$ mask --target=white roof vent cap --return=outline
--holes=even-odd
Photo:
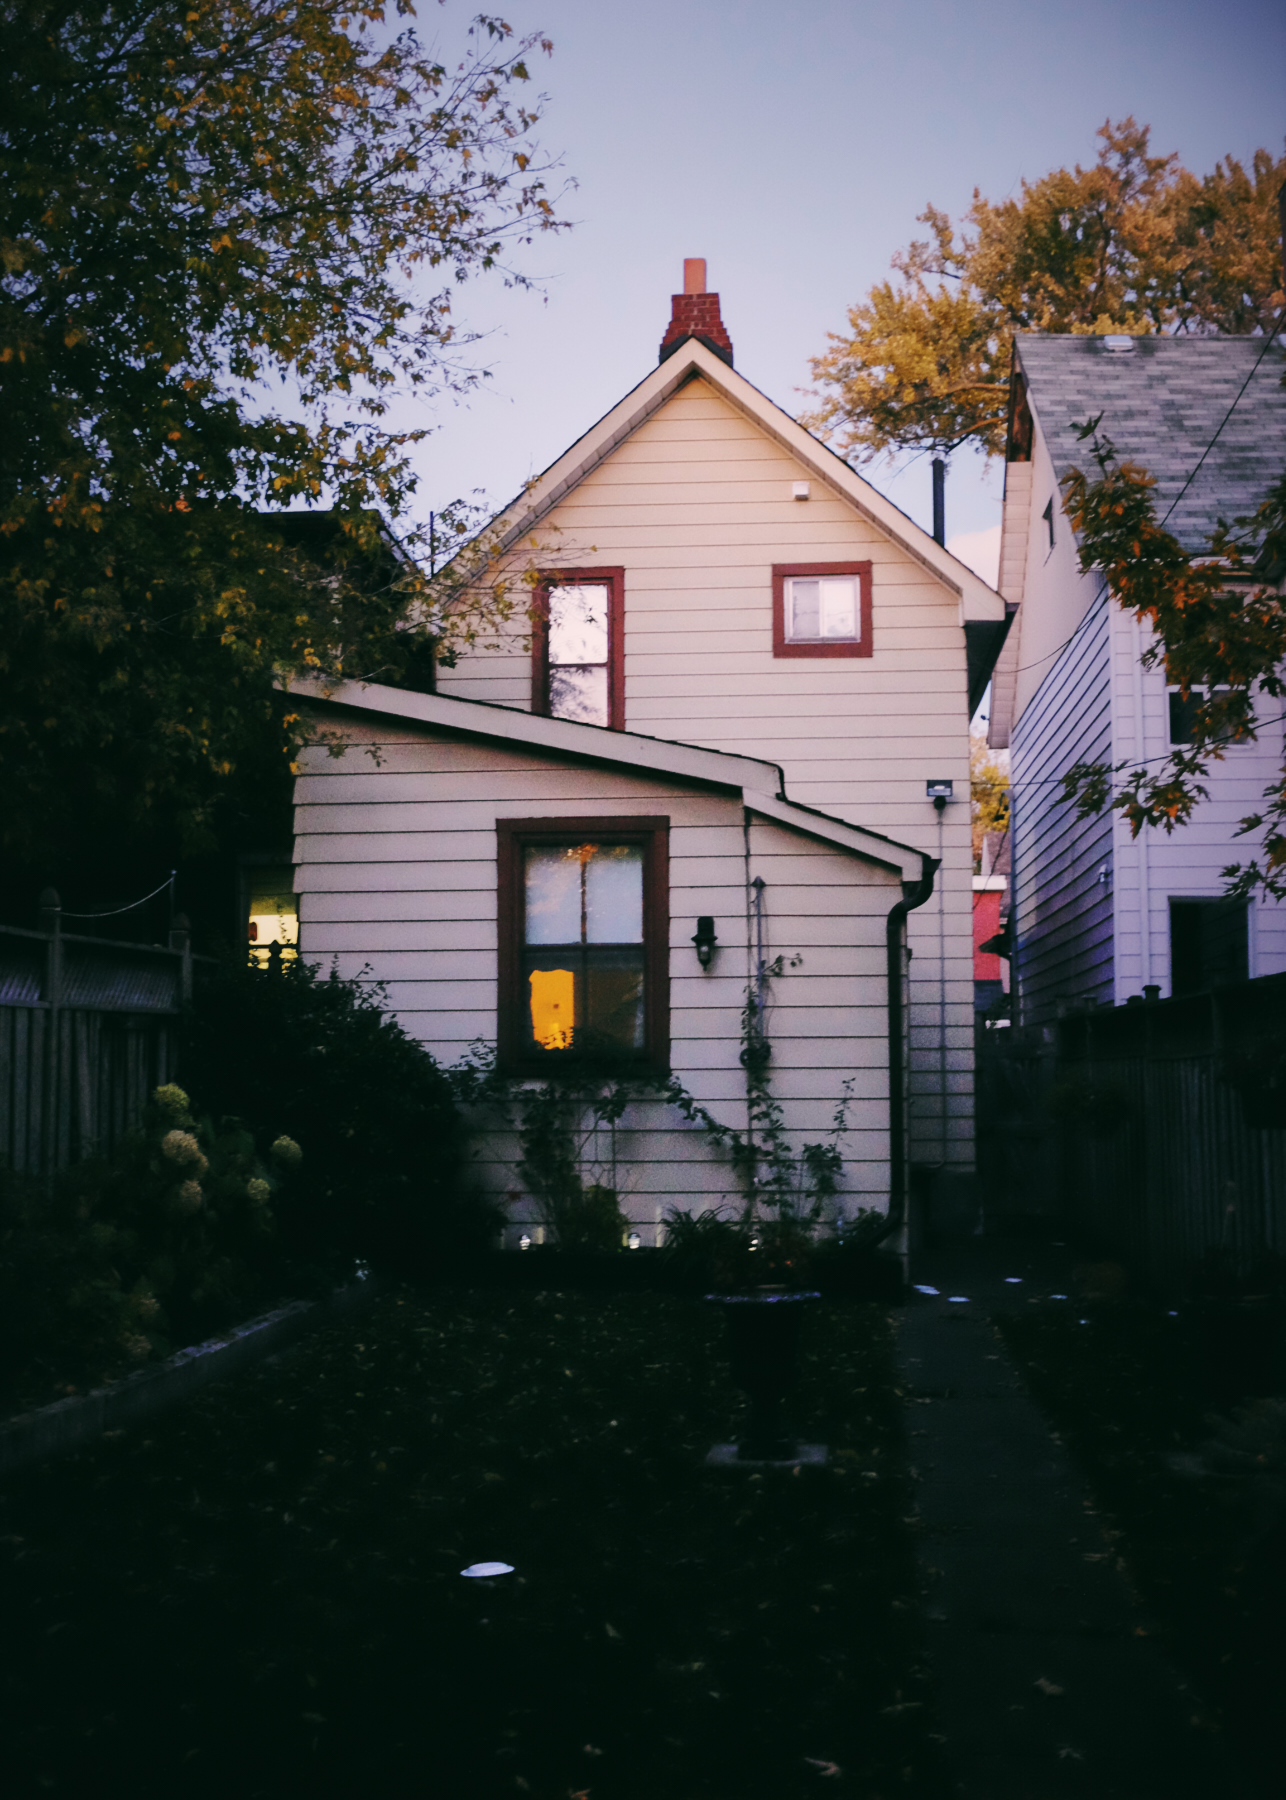
[[[1104,351],[1114,354],[1128,354],[1133,352],[1135,347],[1135,341],[1133,336],[1125,334],[1105,334],[1101,340]]]

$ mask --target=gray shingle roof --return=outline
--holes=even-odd
[[[1098,337],[1028,333],[1017,337],[1018,354],[1029,396],[1059,477],[1073,465],[1092,471],[1087,444],[1079,442],[1071,425],[1102,413],[1100,432],[1113,440],[1119,459],[1140,462],[1157,480],[1157,517],[1166,514],[1265,348],[1263,337],[1141,337],[1129,353],[1112,353]],[[1267,352],[1209,455],[1168,521],[1168,526],[1189,550],[1203,547],[1217,520],[1252,513],[1271,483],[1286,472],[1286,389],[1281,385],[1286,356],[1280,338]]]

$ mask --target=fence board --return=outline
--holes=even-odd
[[[1286,1103],[1265,1096],[1275,1069],[1286,1081],[1286,978],[1274,975],[1202,996],[1075,1014],[1054,1025],[984,1033],[979,1046],[980,1170],[989,1207],[998,1215],[1059,1217],[1082,1242],[1121,1259],[1154,1288],[1175,1295],[1182,1293],[1205,1252],[1224,1248],[1246,1267],[1262,1254],[1286,1255]]]

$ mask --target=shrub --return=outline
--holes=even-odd
[[[60,1174],[51,1187],[6,1173],[0,1184],[0,1336],[8,1385],[43,1371],[77,1380],[108,1378],[134,1362],[199,1339],[249,1311],[275,1289],[281,1273],[273,1206],[285,1171],[280,1156],[260,1161],[252,1134],[233,1119],[218,1126],[194,1117],[185,1091],[169,1084],[156,1090],[140,1124],[109,1158],[92,1158]]]
[[[341,1271],[355,1259],[412,1270],[487,1245],[500,1225],[501,1213],[467,1187],[464,1164],[464,1126],[448,1080],[429,1053],[383,1011],[384,992],[377,983],[321,975],[298,961],[265,970],[229,964],[202,985],[185,1033],[182,1057],[185,1076],[216,1111],[239,1117],[256,1133],[286,1133],[305,1148],[302,1176],[277,1211],[283,1249],[295,1261]]]

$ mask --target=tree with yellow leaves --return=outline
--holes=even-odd
[[[1259,149],[1247,168],[1230,157],[1202,178],[1149,149],[1149,128],[1130,119],[1101,127],[1099,155],[1089,168],[1059,169],[1022,185],[1020,197],[993,204],[976,190],[962,228],[932,205],[920,217],[931,235],[893,257],[896,280],[883,281],[849,311],[848,332],[831,335],[830,348],[811,363],[820,403],[805,421],[848,458],[865,461],[892,450],[927,449],[945,455],[970,442],[989,454],[1004,452],[1013,332],[1149,332],[1265,331],[1285,301],[1277,243],[1277,192],[1286,176],[1286,160]]]

